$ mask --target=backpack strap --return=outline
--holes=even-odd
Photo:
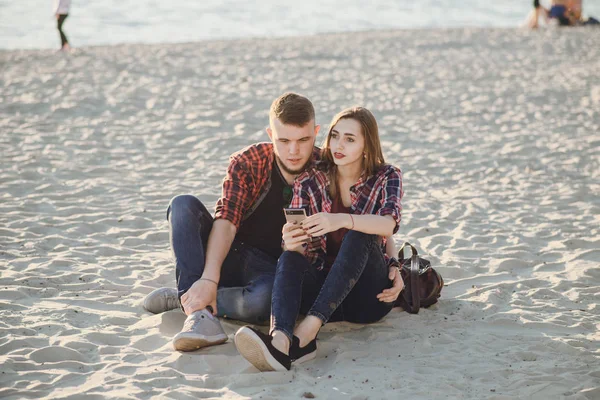
[[[420,291],[419,282],[420,284],[419,275],[419,258],[415,251],[411,258],[410,278],[411,282],[411,293],[412,301],[410,313],[417,314],[420,308]]]
[[[418,251],[417,250],[413,245],[408,242],[404,242],[404,244],[403,244],[398,252],[398,256],[397,259],[400,260],[407,258],[408,257],[404,257],[404,250],[406,246],[410,247],[412,252],[412,255],[418,255]]]
[[[404,297],[404,304],[402,304],[403,308],[406,308],[406,311],[412,314],[418,314],[420,307],[420,290],[419,286],[420,282],[419,277],[420,269],[418,253],[417,249],[409,243],[405,242],[398,252],[398,260],[404,260],[408,257],[404,257],[404,251],[405,247],[409,246],[413,254],[409,257],[411,261],[410,266],[410,292],[411,301],[409,301],[406,291],[403,293]]]

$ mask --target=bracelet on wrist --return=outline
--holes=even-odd
[[[207,278],[201,278],[198,280],[202,280],[211,282],[218,286],[218,282],[217,282],[214,280]]]

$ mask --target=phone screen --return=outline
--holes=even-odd
[[[305,210],[302,208],[284,208],[285,217],[287,222],[295,222],[299,223],[307,217]]]

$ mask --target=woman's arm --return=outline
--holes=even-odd
[[[368,214],[362,215],[349,214],[345,213],[333,214],[320,212],[305,219],[302,224],[303,228],[312,236],[320,236],[337,230],[341,228],[345,228],[358,231],[369,234],[374,234],[382,236],[390,236],[397,232],[400,223],[401,215],[401,200],[403,196],[401,171],[397,168],[390,166],[387,171],[384,179],[376,186],[381,190],[379,202],[380,207],[373,216]]]
[[[368,234],[373,234],[387,237],[393,235],[396,224],[394,218],[390,215],[383,216],[375,215],[363,215],[343,214],[347,222],[345,228]]]
[[[322,212],[309,217],[302,222],[303,227],[310,236],[320,236],[344,228],[357,231],[368,234],[373,234],[381,236],[391,236],[396,226],[396,220],[390,215],[383,216],[375,215],[358,215],[342,213],[338,213],[334,214]]]
[[[392,257],[396,258],[397,256],[397,249],[395,245],[395,243],[392,236],[388,236],[386,239],[386,253],[390,258]]]

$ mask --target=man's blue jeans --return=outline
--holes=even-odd
[[[267,324],[270,316],[271,296],[277,260],[257,249],[234,240],[230,250],[223,263],[217,296],[218,316],[239,320],[255,324]],[[179,195],[171,200],[167,213],[170,229],[170,241],[176,265],[176,277],[179,299],[202,275],[205,264],[205,251],[213,222],[213,217],[199,199],[191,195]]]
[[[385,289],[392,287],[393,283],[389,278],[389,269],[385,261],[377,236],[350,230],[345,236],[337,257],[328,274],[313,267],[305,256],[297,252],[285,251],[279,259],[273,289],[271,315],[272,321],[272,329],[284,332],[291,340],[297,316],[301,314],[316,316],[325,323],[329,321],[345,321],[357,323],[370,323],[378,321],[390,312],[394,303],[381,302],[375,297]]]

